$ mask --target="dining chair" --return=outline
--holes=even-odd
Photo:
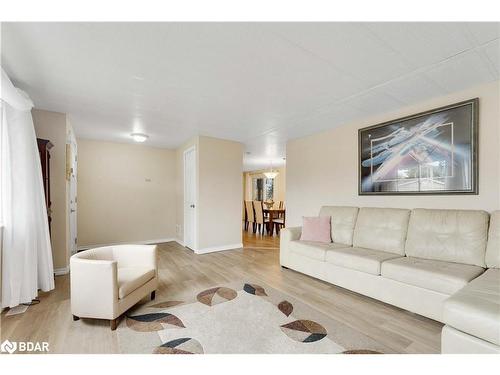
[[[245,201],[246,220],[245,221],[245,230],[248,230],[249,225],[251,222],[253,229],[254,234],[256,230],[256,228],[255,217],[253,205],[252,201]]]
[[[285,228],[285,213],[287,212],[282,212],[284,213],[280,214],[280,217],[276,218],[273,220],[273,224],[276,228],[276,233],[279,237],[280,229],[282,229],[284,226]]]
[[[285,210],[284,201],[280,201],[278,202],[278,206],[277,208],[281,210]],[[278,218],[284,218],[284,212],[280,212],[277,214]]]
[[[269,218],[265,217],[264,215],[263,206],[263,202],[261,201],[253,201],[253,205],[255,213],[255,221],[258,227],[259,233],[265,234],[264,233],[264,229],[268,232],[270,231],[269,224]],[[255,234],[255,229],[254,232]]]

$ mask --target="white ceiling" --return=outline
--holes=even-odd
[[[245,170],[267,167],[272,159],[274,166],[283,164],[286,140],[337,126],[346,122],[391,110],[478,84],[499,79],[500,23],[2,23],[2,65],[15,84],[29,93],[38,108],[68,113],[78,137],[131,143],[130,132],[139,131],[150,135],[147,145],[172,148],[199,134],[242,141],[246,145]]]

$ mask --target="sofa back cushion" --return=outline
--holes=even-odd
[[[406,256],[474,265],[484,267],[489,215],[486,211],[472,210],[449,210],[427,209],[414,209],[411,214],[406,245]]]
[[[489,268],[500,268],[500,211],[495,211],[491,213],[490,219],[489,232],[487,245],[486,256],[486,266]]]
[[[331,217],[331,237],[333,242],[352,246],[353,242],[353,234],[359,208],[355,207],[333,206],[323,206],[320,211],[319,216],[327,216]]]
[[[404,246],[407,232],[410,210],[406,209],[384,208],[368,208],[364,207],[359,209],[359,211],[355,227],[353,241],[353,246],[360,247],[382,251],[404,255]]]

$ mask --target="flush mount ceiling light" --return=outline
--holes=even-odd
[[[134,140],[136,142],[143,142],[147,140],[148,139],[148,135],[141,133],[131,133],[130,135]]]
[[[266,178],[273,179],[279,174],[279,172],[275,170],[273,170],[272,166],[272,162],[271,162],[269,170],[263,173],[264,174]]]

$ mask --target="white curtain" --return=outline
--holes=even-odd
[[[2,307],[14,307],[22,303],[28,303],[38,296],[38,290],[48,291],[54,288],[53,264],[40,161],[31,113],[33,103],[25,93],[15,87],[2,68],[1,78],[0,169],[0,221],[3,226],[2,247]]]

